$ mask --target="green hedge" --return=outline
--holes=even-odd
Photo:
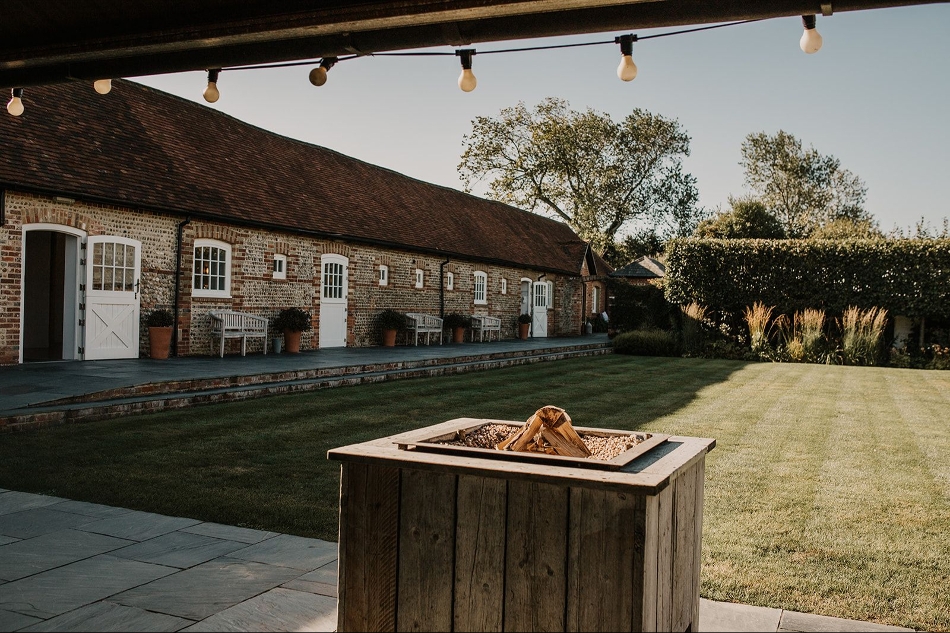
[[[684,304],[695,301],[713,310],[736,313],[758,301],[777,308],[777,313],[789,313],[807,308],[820,308],[837,315],[850,305],[861,308],[884,307],[894,316],[950,318],[950,239],[872,240],[731,240],[686,238],[670,241],[667,248],[666,297],[671,303]]]

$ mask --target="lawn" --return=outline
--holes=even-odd
[[[649,430],[717,438],[718,444],[707,460],[702,585],[703,597],[935,630],[950,628],[950,372],[669,358],[650,358],[610,355],[444,377],[398,381],[173,412],[0,435],[0,487],[336,540],[339,467],[325,459],[327,449],[463,416],[524,420],[543,404],[566,407],[577,425]]]

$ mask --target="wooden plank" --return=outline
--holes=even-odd
[[[508,487],[508,505],[504,629],[508,631],[563,631],[565,627],[565,608],[568,510],[569,503],[568,488],[547,484],[511,481]]]
[[[694,513],[695,505],[696,469],[695,465],[673,479],[673,610],[672,631],[684,631],[690,629],[692,621],[693,599],[694,552],[696,543],[695,534],[696,523]]]
[[[454,611],[454,631],[502,631],[502,619],[504,600],[505,546],[507,502],[507,485],[504,480],[480,477],[460,476],[458,480]]]
[[[654,495],[645,498],[644,515],[644,533],[642,543],[642,571],[640,575],[643,596],[640,617],[636,618],[638,605],[634,603],[634,630],[647,631],[658,631],[657,622],[657,583],[658,561],[659,497]],[[635,565],[635,574],[640,569]],[[640,627],[635,626],[639,621]]]
[[[402,471],[400,490],[400,501],[397,629],[401,631],[451,631],[453,599],[455,536],[456,475],[407,469]]]
[[[672,631],[673,607],[673,547],[672,543],[673,535],[673,489],[671,486],[664,489],[658,496],[657,573],[656,631]]]
[[[701,592],[702,544],[703,521],[705,468],[705,459],[703,458],[696,464],[695,505],[694,515],[695,519],[695,554],[693,564],[693,586],[694,596],[692,610],[692,631],[698,631],[700,624],[700,596]]]
[[[638,548],[642,554],[642,546],[637,548],[637,540],[643,538],[644,496],[573,487],[570,491],[569,545],[567,597],[567,631],[606,631],[627,632],[633,630],[633,602],[641,597],[634,589],[635,554]],[[642,521],[640,529],[634,529],[638,518]]]
[[[393,468],[355,464],[342,464],[341,476],[338,599],[338,631],[394,631],[396,626],[397,539],[399,508],[399,471]]]

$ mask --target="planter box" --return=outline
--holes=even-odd
[[[621,465],[579,466],[555,457],[514,461],[429,448],[434,439],[493,420],[458,419],[423,429],[329,451],[329,458],[341,461],[338,631],[391,631],[395,630],[698,631],[700,555],[705,454],[715,446],[715,439],[668,436]]]

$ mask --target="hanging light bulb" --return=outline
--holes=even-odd
[[[462,72],[459,77],[458,81],[458,85],[461,90],[465,92],[471,92],[477,87],[477,80],[472,71],[472,57],[477,52],[473,49],[462,49],[456,51],[456,55],[461,58]]]
[[[823,40],[816,28],[816,15],[803,15],[802,20],[804,31],[800,40],[800,49],[807,54],[812,54],[817,52],[822,46]]]
[[[338,57],[324,57],[318,67],[311,70],[309,74],[309,82],[315,86],[322,86],[327,82],[328,72],[338,61]]]
[[[10,115],[18,117],[23,114],[25,108],[22,102],[23,88],[14,88],[11,92],[12,95],[10,100],[7,105],[7,110]]]
[[[617,69],[617,76],[622,80],[628,82],[633,80],[637,75],[638,70],[632,58],[632,43],[637,40],[637,36],[632,34],[617,36],[614,42],[620,44],[622,58]]]
[[[208,83],[206,88],[203,92],[203,96],[206,101],[210,103],[215,103],[220,98],[220,93],[216,85],[220,71],[220,69],[212,69],[208,71]]]
[[[99,79],[94,82],[94,88],[97,93],[103,95],[109,94],[112,88],[112,79]]]

